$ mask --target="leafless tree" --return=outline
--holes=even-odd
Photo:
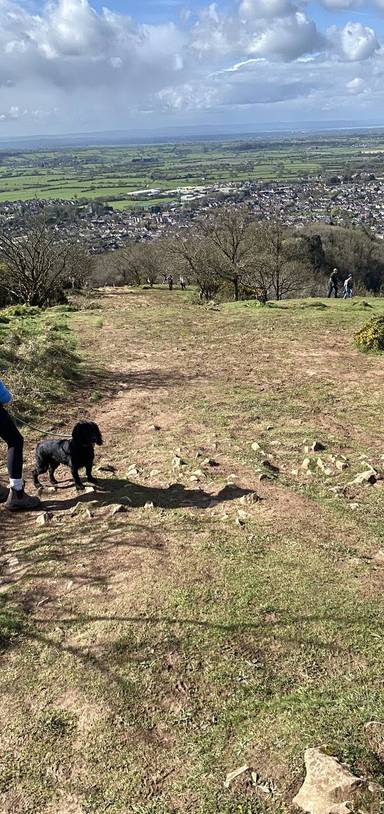
[[[56,301],[58,293],[73,280],[82,285],[91,271],[92,260],[86,252],[76,244],[61,240],[48,228],[43,219],[31,222],[28,232],[23,236],[16,236],[4,228],[0,229],[0,260],[2,264],[1,279],[1,287],[7,290],[9,300],[43,307]]]
[[[252,281],[255,287],[267,292],[269,298],[273,297],[278,300],[294,294],[303,289],[310,275],[309,262],[305,254],[300,237],[294,235],[280,220],[266,221],[259,222],[255,236],[254,253],[253,260],[248,269],[245,281],[250,285]]]
[[[233,287],[234,299],[239,300],[243,278],[247,275],[253,259],[254,249],[254,243],[255,217],[248,207],[244,206],[239,208],[227,207],[221,209],[210,219],[201,222],[201,229],[211,247],[211,255],[215,262],[215,272],[222,280],[230,283]]]

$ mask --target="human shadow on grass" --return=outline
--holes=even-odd
[[[125,479],[111,478],[99,480],[95,491],[84,493],[80,492],[75,496],[61,501],[54,497],[42,501],[43,509],[50,511],[58,511],[71,510],[79,501],[85,504],[96,500],[101,507],[124,502],[129,507],[138,508],[152,502],[155,507],[166,509],[189,508],[206,509],[223,502],[236,500],[251,493],[251,489],[239,487],[233,484],[227,485],[215,494],[206,492],[202,489],[189,489],[180,483],[175,483],[165,488],[145,486]],[[58,488],[65,489],[65,484]]]

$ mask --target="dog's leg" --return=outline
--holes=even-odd
[[[58,481],[56,479],[54,474],[57,468],[57,465],[53,463],[51,463],[49,467],[49,479],[51,484],[56,485],[57,485]]]
[[[89,482],[95,484],[99,483],[98,482],[97,478],[95,478],[92,474],[92,465],[91,467],[87,467],[86,472],[86,477]]]
[[[34,469],[32,473],[32,477],[35,488],[40,488],[41,486],[41,484],[39,480],[38,475],[37,469]]]
[[[84,490],[85,488],[79,476],[78,468],[72,465],[71,470],[72,476],[74,480],[77,490]]]

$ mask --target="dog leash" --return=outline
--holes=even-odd
[[[43,436],[47,435],[54,430],[54,427],[51,427],[46,430],[42,430],[42,429],[35,426],[26,421],[19,416],[14,414],[14,418],[16,422],[16,423],[20,423],[25,426],[28,427]]]

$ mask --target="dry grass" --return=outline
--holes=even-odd
[[[358,770],[382,780],[381,748],[367,739],[363,724],[372,718],[384,720],[382,687],[383,639],[383,488],[349,487],[340,498],[329,487],[344,486],[363,465],[363,458],[381,467],[384,448],[382,413],[384,357],[358,354],[352,336],[368,317],[360,304],[333,303],[322,309],[299,301],[268,309],[246,304],[222,306],[217,310],[191,304],[187,296],[156,290],[150,292],[106,291],[95,309],[71,316],[86,370],[100,368],[89,377],[90,400],[71,406],[71,418],[90,415],[99,422],[106,440],[99,463],[116,466],[116,474],[102,472],[98,492],[83,495],[84,510],[69,514],[79,500],[69,483],[43,499],[54,517],[47,527],[37,528],[34,518],[1,518],[3,632],[0,785],[0,810],[20,814],[126,814],[214,814],[286,813],[301,776],[304,747],[323,744]],[[301,470],[305,445],[321,439],[327,448],[315,456],[312,476]],[[225,773],[247,762],[261,778],[255,788],[248,772],[226,790]],[[266,456],[280,468],[276,479],[259,481]],[[110,518],[110,504],[126,501],[127,512]],[[349,468],[340,472],[330,456],[346,456]],[[376,315],[384,312],[383,302],[371,300]],[[247,493],[255,491],[262,500],[248,503]],[[331,473],[327,475],[316,465],[319,456]]]

